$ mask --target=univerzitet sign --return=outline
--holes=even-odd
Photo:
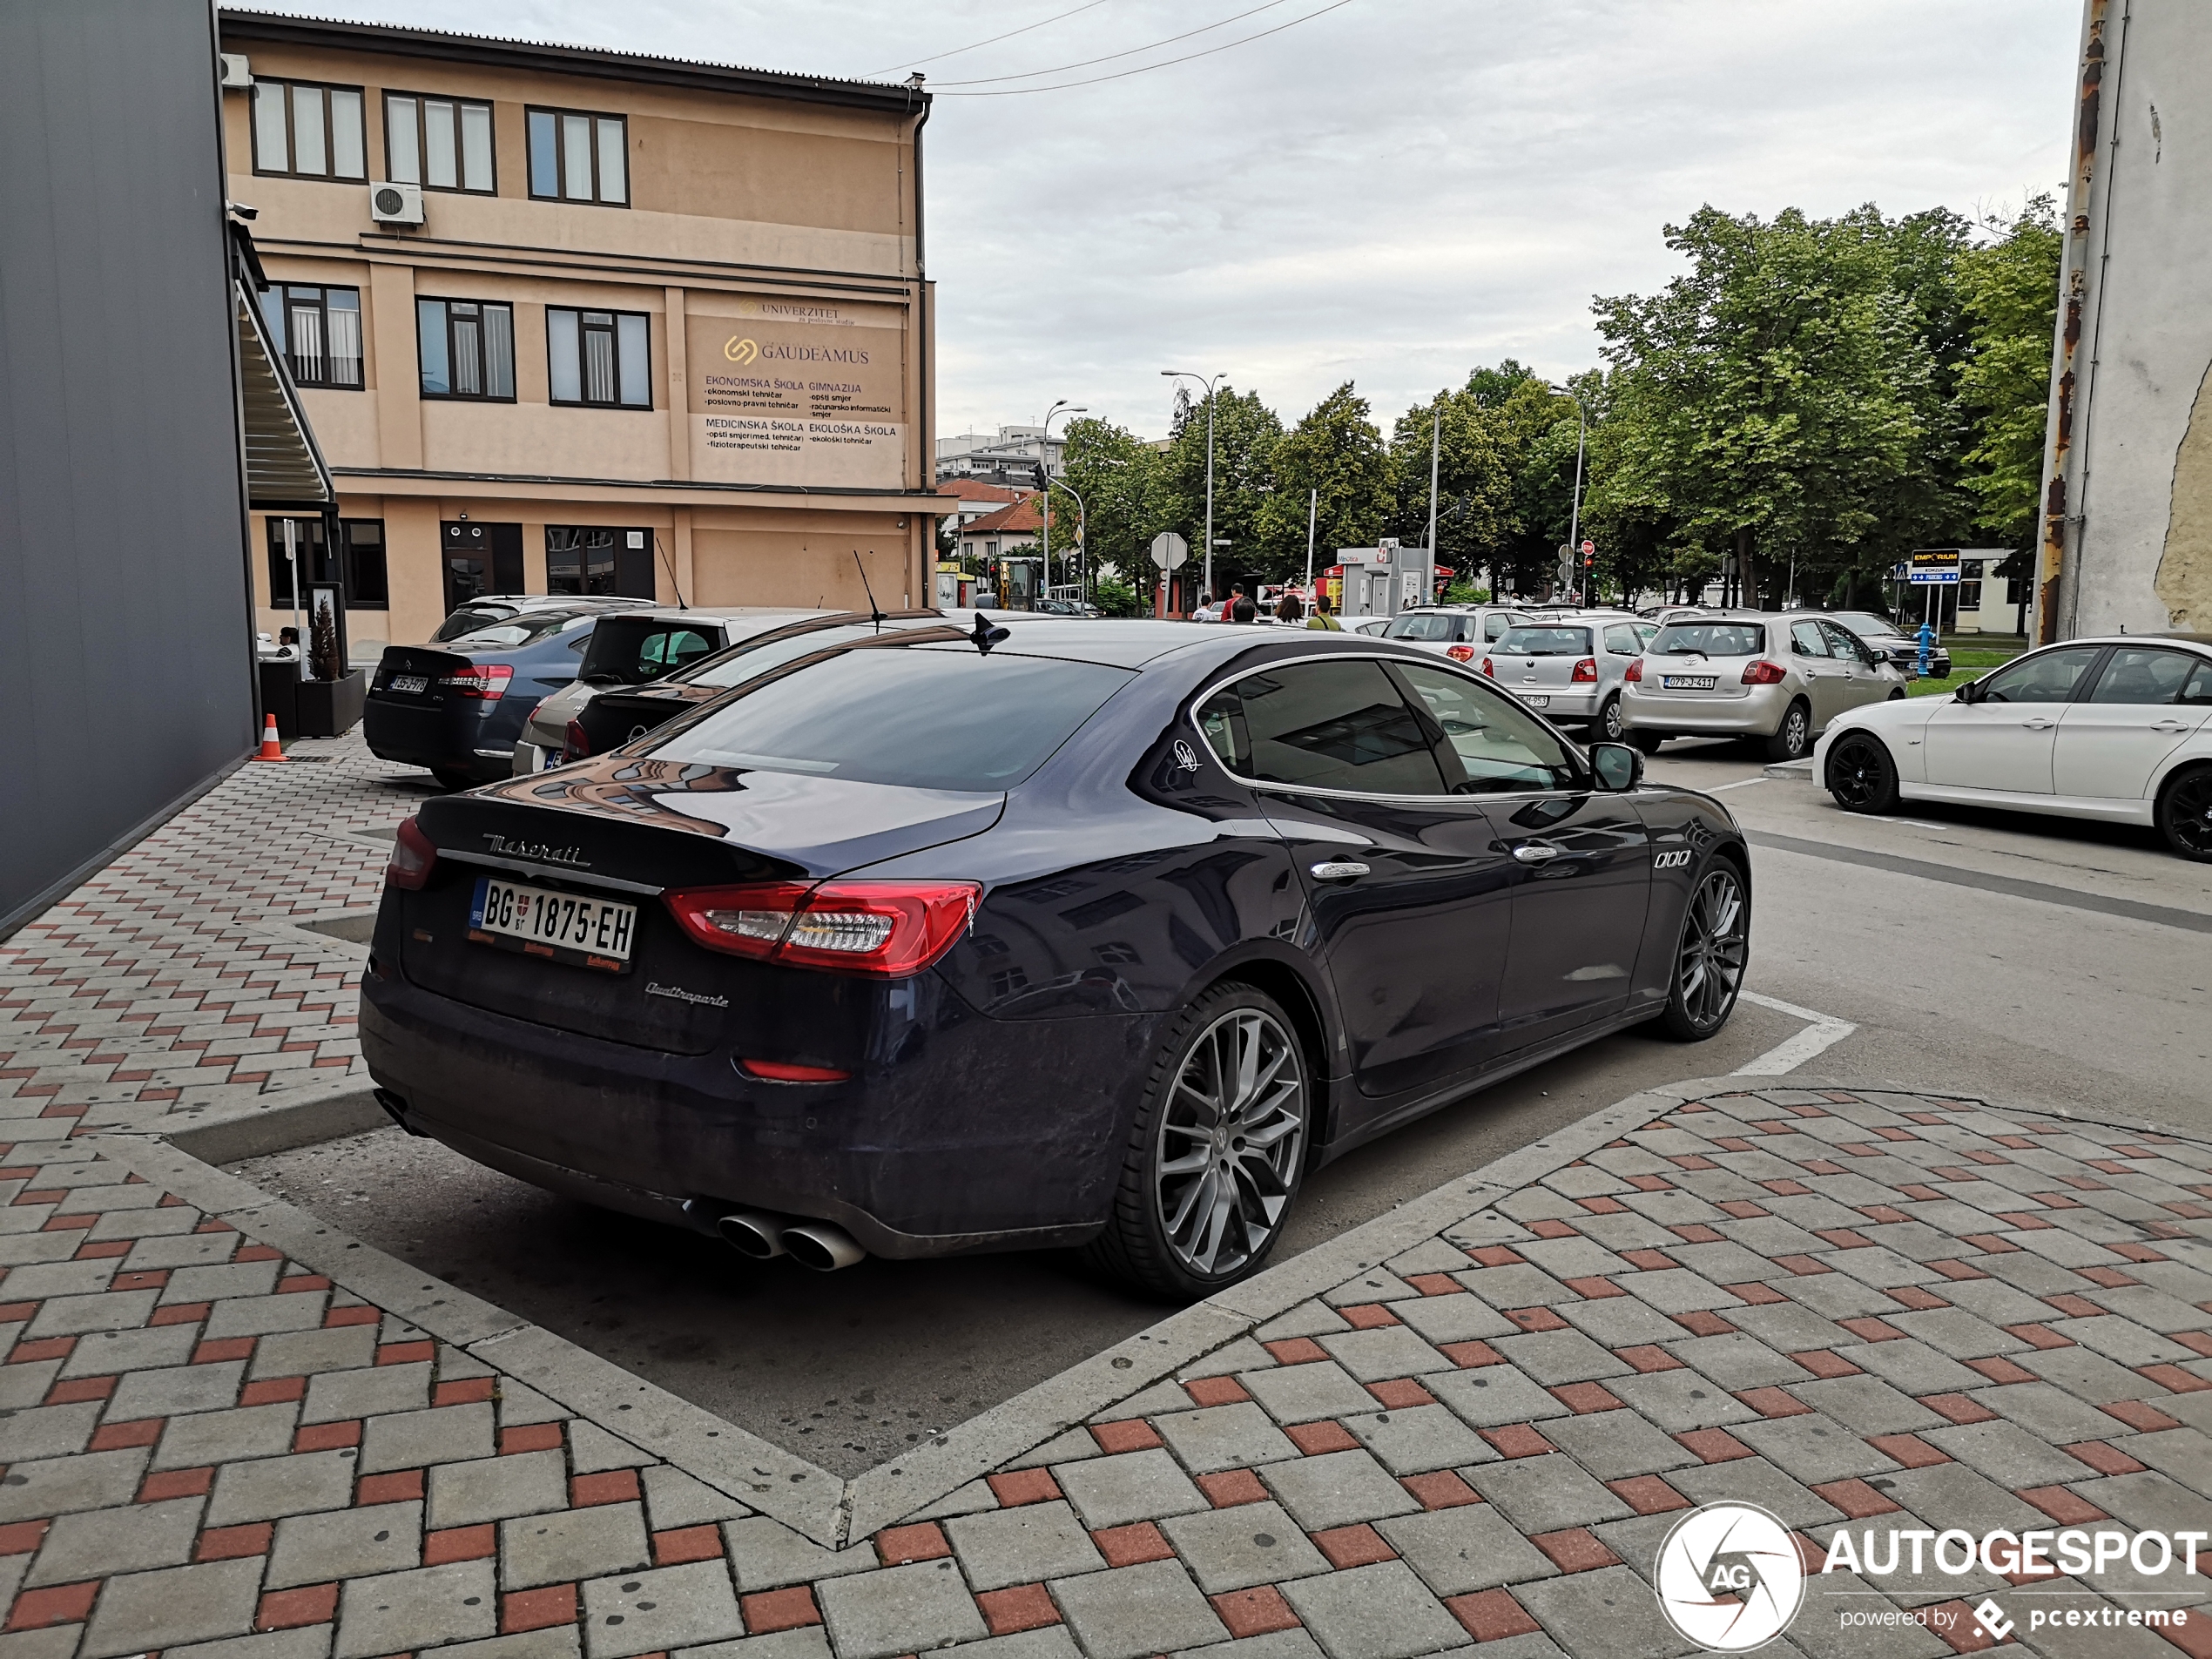
[[[711,314],[694,309],[687,319],[686,351],[692,477],[709,482],[898,489],[903,485],[907,429],[901,329],[904,314],[894,308],[771,299],[732,299]],[[693,305],[714,301],[696,294]]]

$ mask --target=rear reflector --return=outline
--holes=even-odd
[[[824,1083],[847,1081],[852,1074],[843,1069],[813,1067],[746,1057],[737,1062],[740,1069],[748,1076],[765,1081],[794,1083]]]
[[[1741,683],[1747,685],[1770,685],[1782,682],[1785,677],[1785,671],[1778,664],[1765,660],[1757,660],[1746,664],[1742,673]]]
[[[1586,658],[1577,661],[1573,669],[1571,678],[1572,683],[1596,683],[1599,678],[1596,664],[1594,658]]]
[[[917,974],[941,958],[968,928],[981,890],[976,884],[951,882],[833,881],[816,886],[786,883],[679,891],[664,896],[671,912],[695,941],[711,949],[763,961],[887,978]]]
[[[386,872],[388,885],[411,891],[424,888],[436,861],[436,847],[419,828],[416,819],[411,817],[400,824]]]
[[[512,665],[504,664],[474,664],[460,672],[439,678],[436,683],[453,691],[457,697],[496,702],[503,696],[513,673]]]
[[[1461,663],[1466,663],[1471,660],[1474,655],[1474,647],[1466,644],[1453,644],[1447,647],[1446,653],[1450,659]]]

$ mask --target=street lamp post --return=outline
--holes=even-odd
[[[1063,411],[1072,414],[1087,413],[1087,406],[1074,406],[1064,398],[1055,402],[1048,412],[1042,422],[1038,471],[1042,504],[1041,517],[1043,563],[1042,579],[1046,589],[1050,587],[1049,515],[1049,424],[1055,415]]]
[[[1219,381],[1225,376],[1225,370],[1209,380],[1193,372],[1162,370],[1163,377],[1195,379],[1206,387],[1207,428],[1207,462],[1206,470],[1204,552],[1203,569],[1204,589],[1210,601],[1214,596],[1212,565],[1214,542],[1212,532],[1213,523],[1214,393]]]
[[[1580,556],[1579,523],[1579,501],[1582,481],[1587,428],[1587,408],[1581,395],[1568,388],[1549,383],[1552,389],[1574,398],[1578,407],[1578,447],[1570,520],[1569,546]],[[1585,608],[1594,603],[1595,563],[1586,568],[1583,583]]]
[[[1078,553],[1077,586],[1079,601],[1083,597],[1087,588],[1087,506],[1079,491],[1063,479],[1049,479],[1049,486],[1062,489],[1075,498],[1078,508],[1077,550]],[[1049,574],[1048,563],[1048,583]]]

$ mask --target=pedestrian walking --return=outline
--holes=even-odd
[[[1280,623],[1296,626],[1304,620],[1305,607],[1298,595],[1293,590],[1285,590],[1277,605],[1276,618]]]
[[[1305,624],[1307,630],[1343,631],[1342,623],[1332,614],[1326,594],[1318,590],[1314,595],[1312,614]]]
[[[1232,587],[1228,619],[1239,624],[1255,623],[1258,617],[1258,606],[1239,584]]]

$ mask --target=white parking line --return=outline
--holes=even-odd
[[[1763,775],[1737,780],[1713,786],[1701,792],[1710,794],[1763,783],[1767,780]]]
[[[1856,1024],[1754,992],[1741,992],[1740,1000],[1807,1022],[1808,1028],[1734,1070],[1733,1076],[1778,1076],[1792,1071],[1856,1030]]]

